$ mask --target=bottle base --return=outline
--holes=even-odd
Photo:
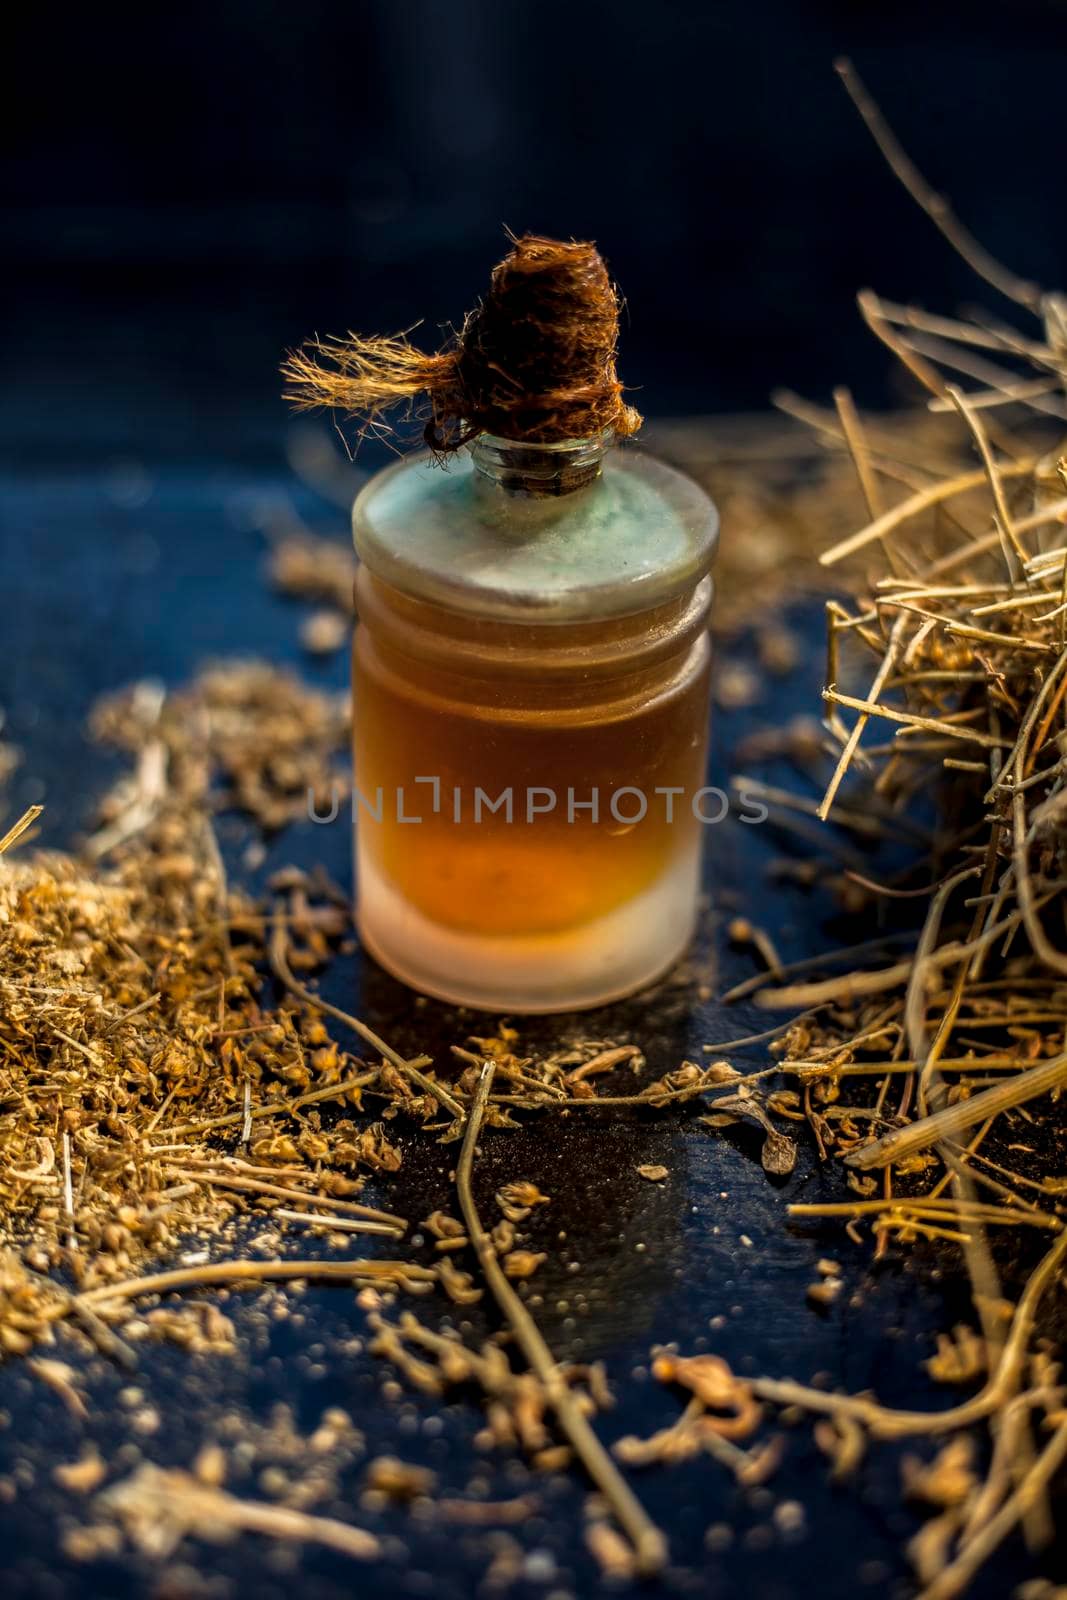
[[[529,1015],[588,1009],[620,1000],[660,979],[685,953],[695,925],[699,854],[689,852],[675,861],[650,888],[623,906],[573,931],[543,935],[494,937],[457,931],[432,922],[400,897],[368,861],[361,861],[356,925],[363,945],[385,970],[419,992],[446,1002],[486,1011]]]

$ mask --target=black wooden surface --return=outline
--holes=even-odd
[[[19,1596],[265,1595],[466,1595],[476,1592],[492,1553],[490,1536],[396,1510],[364,1514],[357,1505],[365,1460],[384,1451],[434,1467],[442,1493],[463,1494],[476,1473],[491,1500],[528,1490],[540,1496],[540,1512],[510,1532],[526,1554],[516,1596],[596,1593],[600,1580],[583,1543],[579,1477],[536,1478],[513,1458],[475,1455],[471,1439],[483,1420],[476,1402],[382,1398],[393,1371],[352,1344],[365,1335],[364,1316],[348,1290],[312,1290],[302,1299],[303,1325],[233,1311],[251,1344],[248,1358],[190,1357],[164,1347],[145,1354],[136,1382],[161,1414],[151,1437],[135,1437],[116,1395],[132,1381],[96,1360],[88,1366],[89,1422],[81,1423],[18,1362],[0,1366],[0,1525],[6,1593]],[[840,1176],[824,1172],[806,1145],[793,1178],[776,1185],[761,1171],[758,1140],[741,1129],[714,1134],[685,1112],[528,1118],[521,1131],[487,1134],[475,1186],[485,1204],[505,1177],[531,1177],[553,1198],[531,1226],[551,1257],[536,1281],[542,1327],[560,1355],[605,1360],[619,1403],[597,1423],[606,1440],[667,1425],[680,1403],[647,1375],[649,1349],[658,1342],[721,1353],[739,1373],[769,1373],[877,1392],[886,1402],[936,1408],[950,1399],[921,1369],[935,1330],[950,1326],[966,1304],[958,1259],[920,1246],[879,1264],[836,1229],[789,1225],[787,1202],[839,1195]],[[316,527],[346,538],[342,515],[287,475],[223,466],[162,471],[120,463],[69,478],[11,476],[3,483],[1,706],[25,760],[2,801],[5,818],[43,799],[43,841],[66,846],[85,828],[118,759],[85,740],[85,716],[98,694],[145,676],[180,685],[206,660],[253,654],[296,664],[313,683],[342,686],[348,660],[303,661],[296,638],[300,611],[265,585],[263,521],[269,508],[292,504]],[[366,1436],[366,1456],[347,1471],[338,1500],[316,1509],[361,1521],[386,1537],[386,1559],[365,1569],[318,1548],[283,1549],[250,1534],[225,1547],[189,1542],[165,1564],[137,1556],[79,1565],[61,1553],[59,1533],[90,1512],[51,1481],[51,1464],[76,1457],[88,1437],[116,1461],[115,1477],[134,1461],[131,1444],[159,1463],[187,1466],[225,1408],[263,1418],[280,1399],[310,1428],[326,1405],[343,1405]],[[669,1534],[673,1561],[659,1588],[664,1594],[791,1600],[909,1591],[904,1545],[919,1519],[901,1504],[898,1448],[881,1446],[848,1485],[834,1486],[807,1424],[790,1429],[784,1465],[765,1490],[744,1491],[710,1458],[634,1475],[637,1488]],[[531,1045],[582,1033],[639,1042],[656,1077],[713,1042],[767,1026],[767,1013],[702,999],[753,971],[749,955],[729,948],[723,921],[739,908],[771,931],[787,960],[839,940],[821,924],[826,907],[768,877],[767,864],[792,846],[771,830],[729,822],[707,831],[707,909],[692,962],[656,993],[579,1018],[539,1019],[522,1030]],[[339,957],[321,984],[325,993],[366,1017],[399,1049],[440,1055],[485,1020],[421,1003],[359,954]],[[725,782],[738,740],[755,727],[819,708],[821,623],[815,607],[792,618],[810,644],[803,666],[746,712],[716,714],[711,782]],[[395,1123],[404,1169],[369,1195],[415,1219],[454,1203],[449,1175],[457,1152]],[[260,877],[284,862],[322,863],[339,883],[350,880],[350,839],[344,819],[331,826],[300,825],[272,843]],[[846,1290],[826,1314],[804,1301],[818,1258],[829,1253],[843,1264]],[[420,1300],[419,1316],[480,1331],[495,1326],[492,1309]],[[975,1587],[976,1596],[1003,1596],[1030,1568],[1013,1544]],[[223,817],[219,832],[234,863],[251,835],[244,821]],[[804,1529],[790,1536],[773,1518],[778,1502],[802,1502]],[[724,1521],[735,1529],[728,1549],[709,1550],[705,1530]],[[647,1184],[634,1170],[643,1161],[669,1166],[667,1183]],[[252,1469],[228,1485],[239,1493],[259,1493]],[[733,1058],[756,1068],[768,1059],[758,1048]],[[771,766],[763,777],[796,781]]]

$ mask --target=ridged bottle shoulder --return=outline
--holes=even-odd
[[[635,447],[608,452],[598,477],[581,489],[562,495],[516,495],[484,479],[466,450],[442,464],[428,453],[406,458],[373,478],[357,498],[352,514],[358,556],[376,576],[408,595],[475,616],[549,622],[623,616],[655,607],[691,589],[711,568],[718,535],[718,517],[712,502],[696,483]]]

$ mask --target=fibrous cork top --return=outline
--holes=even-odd
[[[467,317],[459,334],[434,356],[422,353],[404,336],[317,340],[287,358],[282,370],[288,382],[286,396],[299,410],[333,406],[371,426],[389,407],[424,396],[431,412],[424,432],[431,449],[453,451],[483,432],[522,442],[551,443],[588,437],[610,429],[619,437],[630,436],[640,426],[641,416],[624,402],[616,370],[619,299],[600,254],[592,243],[565,242],[526,234],[494,269],[487,296]]]

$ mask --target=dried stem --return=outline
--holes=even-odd
[[[959,222],[945,197],[931,188],[906,153],[848,59],[842,58],[834,65],[845,87],[891,170],[914,200],[973,271],[1006,297],[1029,310],[1038,311],[1044,297],[1038,286],[1019,277],[1001,265]]]
[[[288,937],[286,927],[280,915],[276,915],[270,941],[269,951],[272,970],[285,987],[305,1003],[344,1023],[417,1086],[421,1093],[432,1095],[453,1117],[463,1117],[466,1108],[442,1084],[423,1074],[413,1062],[400,1056],[373,1030],[358,1018],[334,1006],[297,981],[291,970],[287,955]]]
[[[852,1396],[830,1393],[787,1380],[760,1378],[749,1380],[754,1394],[782,1406],[795,1405],[812,1412],[845,1416],[868,1428],[877,1437],[891,1439],[924,1434],[934,1436],[968,1427],[992,1414],[1015,1394],[1025,1362],[1038,1304],[1054,1280],[1067,1253],[1067,1229],[1057,1239],[1028,1280],[1018,1304],[998,1363],[980,1393],[964,1403],[936,1414],[890,1409],[864,1396]]]
[[[1020,1484],[1003,1505],[963,1547],[958,1555],[922,1592],[919,1600],[952,1600],[966,1589],[977,1572],[1043,1494],[1067,1458],[1067,1422],[1061,1422],[1048,1443]]]
[[[985,1120],[1063,1086],[1067,1081],[1067,1053],[1019,1074],[1016,1078],[991,1087],[878,1139],[846,1158],[849,1165],[861,1169],[884,1166],[927,1148],[944,1139],[952,1139],[961,1132]]]
[[[29,806],[13,825],[0,839],[0,855],[2,855],[15,844],[18,839],[30,828],[43,811],[44,807],[39,804]]]
[[[472,1193],[471,1180],[476,1146],[492,1087],[495,1063],[484,1064],[470,1112],[456,1176],[457,1194],[469,1237],[493,1297],[512,1330],[522,1353],[540,1382],[562,1430],[634,1548],[637,1569],[647,1576],[662,1570],[668,1555],[665,1537],[652,1522],[603,1447],[575,1399],[558,1364],[536,1324],[500,1266],[494,1246],[481,1221]]]
[[[437,1276],[433,1271],[408,1262],[375,1259],[340,1261],[308,1260],[234,1260],[165,1271],[104,1285],[84,1292],[74,1298],[72,1309],[76,1312],[85,1307],[92,1308],[142,1296],[192,1288],[271,1281],[341,1281],[434,1282]]]

